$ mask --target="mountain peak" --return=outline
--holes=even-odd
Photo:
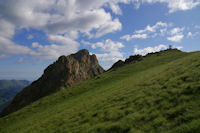
[[[10,105],[4,110],[3,111],[1,115],[6,115],[19,109],[39,99],[52,93],[62,89],[63,88],[68,88],[80,82],[98,75],[104,72],[103,68],[98,64],[98,61],[95,55],[90,55],[88,51],[89,50],[83,49],[74,54],[72,54],[68,56],[60,56],[57,61],[47,67],[44,71],[43,75],[36,81],[35,81],[29,86],[25,88],[15,97]]]

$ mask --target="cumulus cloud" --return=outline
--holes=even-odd
[[[92,49],[100,49],[100,51],[104,52],[102,53],[95,53],[97,57],[100,62],[105,68],[106,69],[110,67],[113,63],[119,60],[123,60],[124,58],[123,53],[120,52],[120,49],[124,47],[124,44],[120,42],[112,41],[111,39],[107,39],[107,40],[100,42],[92,43],[81,40],[83,41],[80,41],[86,45],[90,45]]]
[[[34,38],[34,36],[32,35],[28,35],[27,38],[29,40]]]
[[[100,26],[99,29],[98,29],[95,37],[97,38],[105,34],[120,30],[122,29],[122,24],[118,21],[120,20],[116,19],[112,21],[111,21]]]
[[[117,18],[116,19],[112,19],[112,16],[107,11],[106,13],[104,9],[94,9],[96,10],[87,11],[79,12],[81,13],[72,14],[72,16],[68,17],[68,16],[60,18],[56,22],[48,23],[45,28],[45,31],[51,34],[61,34],[66,32],[79,31],[82,33],[84,33],[87,35],[91,35],[91,37],[99,37],[104,35],[105,34],[116,31],[121,29],[121,24]],[[97,32],[94,34],[91,33],[92,29],[93,30]]]
[[[181,42],[181,41],[184,37],[183,33],[184,29],[184,26],[183,28],[175,27],[177,28],[173,28],[170,32],[170,35],[172,36],[168,37],[167,36],[167,40],[174,42],[178,42],[176,43],[180,42]]]
[[[130,2],[129,0],[101,0],[103,1],[95,0],[85,0],[87,1],[77,0],[72,1],[70,0],[36,0],[32,1],[22,0],[0,0],[0,24],[1,22],[0,29],[1,53],[8,54],[22,54],[29,53],[26,51],[30,51],[31,55],[39,57],[41,54],[41,58],[47,58],[47,55],[50,55],[49,59],[53,58],[50,53],[54,53],[55,57],[60,54],[68,54],[69,52],[76,51],[79,45],[75,40],[79,37],[79,34],[84,34],[90,37],[94,37],[98,38],[108,33],[114,32],[118,30],[121,30],[122,26],[118,18],[113,18],[110,13],[105,11],[103,7],[108,6],[115,13],[119,15],[121,11],[118,5],[120,3],[124,3],[126,4]],[[24,28],[28,29],[30,28],[42,30],[47,34],[48,40],[53,44],[47,45],[39,45],[37,48],[35,45],[33,49],[23,46],[19,44],[15,44],[12,40],[16,29],[22,29]],[[34,37],[30,34],[26,39],[31,39]],[[21,52],[17,50],[22,48]],[[12,50],[16,47],[16,51]],[[60,47],[63,50],[59,50]]]
[[[3,38],[11,39],[14,34],[15,30],[15,26],[11,23],[8,21],[1,19],[0,20],[0,37],[5,37]]]
[[[145,55],[149,53],[158,52],[162,50],[164,50],[168,48],[168,45],[160,44],[160,45],[153,47],[148,47],[141,49],[139,49],[135,47],[134,49],[134,53],[133,54],[137,55],[137,54],[145,56]],[[173,48],[181,49],[184,47],[180,46],[173,46]]]
[[[175,27],[177,28],[173,28],[170,32],[171,35],[183,34],[182,33],[184,30],[184,26],[183,28]]]
[[[187,38],[193,38],[200,34],[200,32],[195,32],[191,33],[193,32],[188,32],[187,34]]]
[[[157,3],[165,3],[167,4],[169,9],[169,13],[172,13],[176,11],[183,10],[181,11],[189,10],[199,5],[200,5],[200,1],[198,0],[132,0],[137,4],[137,8],[139,8],[139,4],[140,5],[144,3],[150,3],[148,4]]]
[[[160,21],[158,22],[154,25],[153,26],[147,25],[145,29],[139,30],[134,31],[137,33],[153,32],[156,32],[156,30],[163,27],[167,27],[168,25],[168,24]]]
[[[97,57],[99,61],[104,62],[102,63],[112,65],[112,63],[117,62],[115,61],[122,60],[124,58],[122,53],[118,51],[112,51],[114,52],[100,54],[96,54]]]
[[[134,54],[136,55],[140,54],[138,55],[143,55],[143,56],[149,53],[156,52],[163,50],[168,48],[168,46],[161,44],[160,45],[153,47],[147,47],[143,49],[134,48]]]
[[[167,3],[171,13],[180,10],[188,10],[194,8],[200,4],[200,0],[178,0],[174,1],[164,0],[83,0],[35,0],[31,1],[23,0],[1,0],[0,3],[0,48],[0,54],[1,58],[9,56],[15,54],[25,54],[30,55],[34,57],[49,59],[53,59],[61,54],[68,54],[69,52],[73,52],[77,50],[79,45],[76,41],[80,35],[85,35],[90,38],[92,37],[97,38],[109,33],[113,33],[122,29],[122,25],[120,21],[116,16],[112,16],[104,7],[110,8],[114,14],[120,15],[124,14],[120,8],[119,4],[129,4],[133,3],[138,9],[141,4],[146,3]],[[34,44],[33,43],[33,47],[29,47],[18,44],[12,41],[12,39],[15,33],[16,29],[20,30],[25,28],[28,29],[36,29],[44,31],[46,34],[50,44],[43,45],[38,43],[38,45]],[[128,35],[125,37],[121,38],[127,40],[134,39],[143,39],[147,38],[149,33],[155,33],[158,29],[162,29],[167,28],[168,24],[162,22],[158,22],[152,26],[148,25],[144,29],[135,31],[133,35]],[[180,38],[182,37],[178,34],[173,38]],[[32,36],[31,35],[26,37],[31,40]],[[169,37],[169,40],[178,40],[172,38]],[[166,32],[163,30],[159,32]],[[63,50],[59,50],[60,47]],[[55,57],[52,56],[54,53]],[[51,57],[46,57],[49,55]]]
[[[175,35],[171,37],[167,37],[167,40],[174,42],[181,42],[181,41],[184,37],[184,35]]]
[[[122,15],[122,12],[119,6],[119,5],[112,3],[109,4],[112,11],[116,14]]]
[[[101,65],[104,66],[104,69],[109,69],[113,64],[114,63],[118,61],[119,60],[124,60],[124,56],[121,52],[117,51],[114,51],[112,52],[100,54],[97,53],[96,55],[98,59],[99,60]]]
[[[125,35],[119,38],[127,41],[129,41],[133,39],[146,39],[148,37],[147,34],[135,34],[131,35]]]
[[[51,43],[52,41],[52,44],[50,45],[45,45],[40,44],[37,42],[32,43],[32,47],[36,50],[31,51],[29,54],[33,57],[37,57],[45,59],[56,59],[61,55],[67,55],[76,52],[78,49],[79,43],[67,37],[59,35],[49,35],[48,38]],[[60,45],[57,45],[53,43],[56,42],[60,43]]]
[[[32,50],[28,48],[28,47],[17,44],[13,42],[6,38],[0,36],[0,49],[1,55],[3,52],[3,55],[7,55],[8,57],[8,55],[19,54],[27,54]]]
[[[102,51],[107,52],[118,51],[119,49],[124,47],[124,45],[120,42],[115,42],[109,39],[106,40],[102,42],[98,42],[91,45],[91,46],[93,49],[100,48],[101,48]]]
[[[121,37],[119,38],[127,41],[129,41],[133,39],[145,39],[149,37],[147,36],[151,36],[149,35],[153,33],[155,34],[151,35],[153,37],[157,36],[157,33],[156,33],[160,28],[160,33],[163,34],[165,33],[167,29],[166,28],[170,25],[168,24],[160,21],[158,22],[154,25],[153,26],[147,25],[144,29],[133,31],[135,32],[131,35],[128,35],[128,34]]]

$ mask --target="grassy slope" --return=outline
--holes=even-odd
[[[86,81],[72,88],[64,90],[42,99],[10,115],[0,119],[0,132],[30,133],[31,132],[51,133],[76,132],[135,132],[133,133],[151,132],[188,133],[200,131],[200,52],[190,53],[183,53],[172,50],[165,52],[158,56],[154,55],[134,64],[131,64],[118,69],[115,71],[107,72],[94,79]]]

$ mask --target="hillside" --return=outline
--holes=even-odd
[[[57,61],[47,67],[44,71],[43,75],[37,80],[25,88],[13,98],[12,102],[0,113],[0,117],[9,114],[18,110],[24,107],[45,96],[47,96],[60,90],[64,88],[68,88],[73,86],[78,83],[96,76],[104,72],[103,68],[98,64],[98,59],[97,61],[96,55],[90,55],[88,51],[89,50],[84,49],[68,56],[63,56],[59,57]]]
[[[0,119],[0,131],[3,133],[8,133],[12,132],[19,133],[43,133],[83,132],[100,132],[98,133],[107,132],[119,132],[147,133],[151,132],[166,133],[198,133],[200,129],[200,53],[198,52],[187,53],[172,49],[172,50],[163,51],[158,54],[154,54],[146,57],[140,61],[120,67],[104,73],[97,77],[83,82],[73,87],[62,90],[49,96],[45,97],[22,109]]]
[[[0,111],[8,105],[16,94],[22,90],[22,89],[30,84],[30,82],[25,80],[0,80]]]

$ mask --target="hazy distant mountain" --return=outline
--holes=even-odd
[[[30,82],[26,80],[0,80],[0,111],[8,105],[16,94],[22,90],[22,89],[30,84]]]

